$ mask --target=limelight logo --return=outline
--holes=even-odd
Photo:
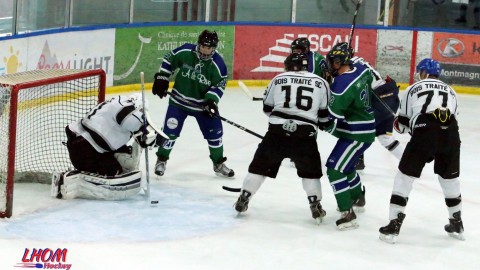
[[[64,263],[66,262],[68,249],[67,248],[54,250],[48,248],[44,249],[34,249],[30,251],[30,249],[26,248],[21,263],[17,263],[14,267],[21,268],[28,268],[51,269],[64,269],[68,270],[71,269],[72,264]]]

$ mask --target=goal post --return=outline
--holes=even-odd
[[[66,142],[65,127],[72,122],[81,118],[93,107],[105,100],[106,74],[102,69],[88,70],[62,69],[55,69],[51,70],[35,70],[10,74],[0,75],[0,149],[1,153],[0,158],[0,218],[12,216],[14,182],[29,182],[50,183],[52,173],[56,171],[64,171],[73,167],[70,161],[67,149],[63,142]]]

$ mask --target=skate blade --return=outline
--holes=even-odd
[[[337,228],[341,231],[351,230],[356,229],[359,227],[358,223],[355,222],[355,221],[351,221],[349,222],[343,223],[339,225],[337,225]]]
[[[234,175],[232,176],[225,175],[219,172],[215,172],[216,175],[223,178],[234,179]]]
[[[387,235],[380,233],[379,238],[381,240],[387,243],[391,244],[395,244],[396,242],[396,240],[397,236],[393,235]]]
[[[317,217],[319,218],[315,218],[316,225],[320,225],[323,221],[323,217]]]
[[[465,236],[464,238],[463,233],[448,233],[449,236],[458,240],[465,241]]]

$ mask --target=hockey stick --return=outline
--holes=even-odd
[[[147,203],[149,200],[151,204],[156,204],[159,202],[157,201],[150,201],[150,189],[149,168],[149,163],[148,148],[146,148],[145,150],[144,148],[145,156],[145,160],[146,166],[145,164],[146,176],[146,187],[145,192]],[[140,72],[141,87],[142,95],[142,104],[144,112],[143,125],[144,132],[143,136],[146,136],[147,128],[147,119],[146,114],[147,116],[147,111],[145,105],[145,97],[144,76],[144,72]]]
[[[215,114],[215,117],[217,117],[223,121],[240,129],[257,137],[261,139],[263,139],[263,136],[259,135],[259,134],[252,131],[240,125],[221,116],[217,114]],[[185,99],[178,95],[176,95],[170,92],[168,92],[166,93],[172,97],[175,97],[190,105],[190,106],[198,108],[198,109],[204,109],[199,105]]]
[[[355,11],[351,28],[348,43],[348,45],[353,48],[351,44],[356,24],[356,19],[358,12],[358,11],[363,0],[356,0],[356,6]]]
[[[226,186],[222,186],[222,190],[223,189],[230,192],[240,192],[241,190],[241,188],[234,188]]]
[[[373,95],[377,98],[388,111],[395,117],[396,115],[393,111],[379,96],[373,91],[372,90]]]
[[[254,97],[251,92],[248,88],[243,82],[239,80],[238,83],[238,84],[241,89],[251,100],[256,101],[261,101],[264,99],[259,97]]]

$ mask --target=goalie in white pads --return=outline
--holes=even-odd
[[[139,157],[143,148],[154,145],[157,133],[166,136],[163,132],[157,131],[149,124],[144,128],[144,117],[148,119],[148,115],[144,113],[141,94],[134,94],[129,96],[116,96],[107,101],[100,103],[86,114],[83,118],[68,125],[65,129],[68,138],[66,143],[71,161],[75,169],[64,173],[54,173],[52,180],[52,195],[58,198],[68,199],[79,198],[93,199],[120,200],[136,195],[140,191],[142,174],[139,170]]]
[[[438,175],[438,180],[442,189],[449,215],[449,224],[444,226],[445,231],[452,237],[463,240],[463,223],[461,218],[462,202],[459,179],[460,163],[460,143],[459,129],[456,118],[458,111],[456,92],[448,85],[438,79],[441,73],[441,68],[438,62],[429,58],[425,58],[416,66],[416,73],[420,76],[420,80],[407,88],[403,95],[398,116],[394,122],[395,129],[400,133],[409,132],[411,136],[399,163],[399,171],[395,177],[392,194],[390,199],[389,224],[379,229],[381,240],[390,243],[395,243],[405,217],[405,210],[414,181],[419,178],[426,163],[434,161],[434,173]]]

